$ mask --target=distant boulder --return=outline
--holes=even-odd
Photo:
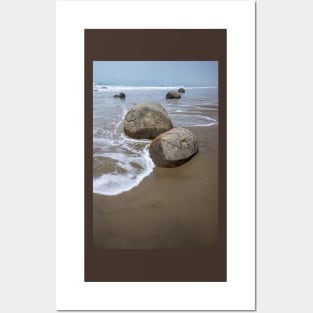
[[[183,88],[179,88],[178,91],[180,93],[185,93],[185,89]]]
[[[177,91],[176,90],[173,90],[169,91],[166,95],[166,99],[177,99],[181,98],[181,94]]]
[[[124,99],[126,97],[125,93],[121,92],[120,94],[117,94],[112,97]]]
[[[155,102],[145,102],[143,103],[138,103],[126,114],[124,122],[124,131],[126,135],[133,138],[142,139],[152,139],[164,132],[172,128],[173,128],[172,122],[168,116],[167,111],[159,104]]]
[[[193,155],[197,153],[198,149],[198,145],[196,136],[190,131],[184,128],[178,127],[179,128],[174,128],[162,134],[157,137],[150,143],[149,152],[152,159],[156,166],[169,168],[174,167],[181,165],[191,159]]]

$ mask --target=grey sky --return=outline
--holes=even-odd
[[[218,61],[93,61],[93,81],[106,84],[127,85],[134,86],[138,85],[145,86],[179,85],[186,86],[218,86]]]

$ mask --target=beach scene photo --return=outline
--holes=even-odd
[[[100,249],[170,249],[207,248],[217,244],[218,236],[218,162],[219,158],[218,149],[219,110],[218,95],[218,61],[93,61],[93,152],[93,214],[92,241],[95,248]]]

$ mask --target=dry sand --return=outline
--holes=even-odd
[[[116,196],[105,196],[97,194],[93,194],[93,240],[95,247],[107,249],[143,249],[184,248],[205,248],[217,242],[218,209],[218,125],[213,125],[209,127],[200,127],[188,128],[196,134],[199,145],[199,152],[188,162],[178,168],[154,168],[153,173],[147,177],[136,187],[131,190]]]

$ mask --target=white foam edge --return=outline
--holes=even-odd
[[[120,186],[120,188],[115,188],[111,191],[107,190],[97,190],[97,186],[95,189],[95,183],[103,186],[103,180],[107,179],[110,176],[115,176],[116,178],[119,176],[126,178],[130,176],[130,174],[124,175],[118,175],[110,173],[111,174],[105,174],[93,180],[93,193],[98,194],[109,196],[117,195],[130,190],[139,185],[143,179],[152,173],[155,166],[152,160],[149,155],[148,146],[143,150],[143,157],[146,161],[146,167],[133,181],[130,177],[128,184],[123,186]]]
[[[213,86],[195,87],[174,86],[117,86],[119,85],[114,86],[110,85],[94,84],[93,87],[93,91],[97,90],[99,92],[125,91],[128,90],[169,90],[183,88],[187,90],[192,89],[214,89],[218,88],[217,86]],[[102,88],[105,87],[107,88]]]

